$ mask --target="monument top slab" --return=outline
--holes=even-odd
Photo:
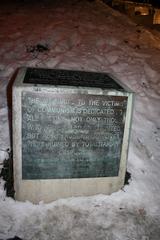
[[[30,68],[27,68],[26,71],[22,84],[44,85],[64,86],[83,87],[107,89],[113,89],[117,91],[126,91],[130,92],[130,90],[125,87],[109,74],[107,73],[92,72],[82,71],[67,70],[55,69]]]

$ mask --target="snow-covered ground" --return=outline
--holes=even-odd
[[[132,181],[120,191],[109,196],[102,195],[63,199],[48,204],[40,203],[36,205],[29,202],[22,203],[6,197],[3,188],[4,181],[0,180],[0,239],[6,239],[16,235],[26,240],[63,240],[160,240],[160,234],[160,34],[156,32],[151,32],[141,26],[137,26],[126,17],[112,10],[99,1],[90,2],[81,0],[63,1],[34,1],[26,0],[0,4],[0,164],[7,156],[6,149],[10,147],[9,132],[9,123],[8,119],[10,100],[8,105],[6,90],[11,78],[18,67],[23,66],[28,66],[85,70],[111,73],[132,89],[136,93],[135,100],[132,131],[127,170],[132,173]],[[37,51],[37,43],[45,46],[50,50],[41,52]],[[8,93],[8,101],[11,98]]]

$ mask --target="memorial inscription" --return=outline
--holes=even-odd
[[[30,92],[23,91],[22,94],[22,179],[50,179],[73,178],[86,178],[118,176],[125,120],[127,101],[127,96],[111,96],[80,94],[58,94],[54,93],[50,94]]]

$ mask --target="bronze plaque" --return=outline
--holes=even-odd
[[[36,84],[49,85],[54,85],[73,86],[92,87],[110,89],[121,90],[123,89],[121,85],[120,85],[114,80],[106,73],[87,72],[83,71],[68,70],[54,69],[50,69],[32,68],[28,68],[25,75],[24,79],[24,83],[38,85]]]
[[[23,91],[22,94],[22,179],[54,179],[85,178],[108,177],[118,176],[121,153],[125,119],[127,102],[127,97],[123,96],[112,96],[81,94],[60,94],[52,93],[30,92]]]

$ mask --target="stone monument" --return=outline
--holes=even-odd
[[[126,171],[126,167],[132,111],[133,93],[108,74],[102,73],[49,69],[27,68],[21,68],[18,72],[16,79],[13,86],[13,150],[15,199],[20,200],[27,200],[37,203],[40,201],[48,202],[61,198],[76,196],[87,196],[97,194],[109,194],[120,189],[123,185]]]

